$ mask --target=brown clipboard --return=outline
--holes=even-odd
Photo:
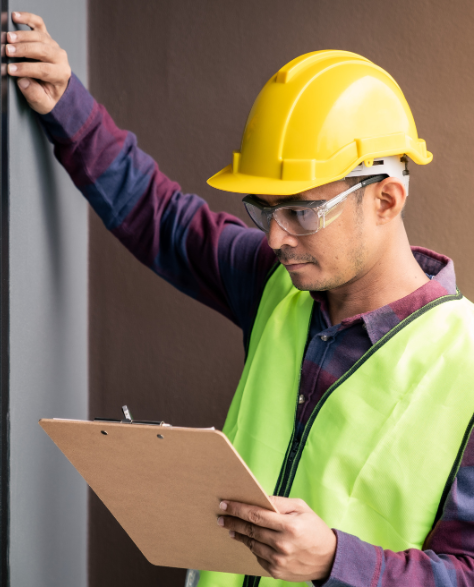
[[[119,422],[42,419],[40,425],[77,470],[113,515],[150,563],[155,565],[261,576],[269,576],[246,546],[231,539],[227,530],[217,525],[217,517],[224,513],[219,507],[220,499],[234,500],[277,511],[255,477],[223,433],[212,429],[194,429]]]

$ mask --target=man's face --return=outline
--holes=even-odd
[[[331,290],[355,281],[366,272],[371,261],[370,255],[373,227],[371,221],[370,207],[366,203],[367,195],[373,186],[368,186],[366,195],[361,203],[357,201],[357,193],[351,194],[341,206],[342,212],[332,223],[314,234],[303,236],[293,236],[284,231],[272,218],[268,239],[268,243],[289,273],[295,287],[301,290],[320,291]],[[329,200],[350,187],[343,180],[318,187],[298,195],[297,200]],[[258,196],[261,200],[272,206],[292,199],[284,196]]]

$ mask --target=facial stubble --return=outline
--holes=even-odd
[[[332,275],[307,282],[309,278],[296,272],[289,272],[294,286],[301,291],[326,291],[333,290],[355,281],[362,272],[365,265],[367,246],[364,238],[364,232],[363,209],[362,202],[358,202],[354,207],[353,214],[353,222],[354,230],[353,237],[350,242],[346,246],[348,261],[342,271]],[[291,260],[296,262],[309,263],[321,269],[321,266],[317,258],[309,254],[301,255],[292,254],[288,251],[281,249],[275,252],[280,262],[286,262]]]

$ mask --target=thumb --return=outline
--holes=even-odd
[[[279,496],[270,496],[270,499],[277,510],[281,514],[301,513],[306,512],[310,509],[308,505],[303,500],[295,498],[287,498]]]
[[[55,103],[51,97],[46,93],[42,85],[37,80],[25,77],[17,80],[18,86],[31,108],[40,114],[45,114],[51,111],[54,107]]]

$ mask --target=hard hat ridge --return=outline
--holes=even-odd
[[[411,111],[398,84],[387,72],[360,55],[343,51],[319,51],[298,57],[279,70],[267,83],[257,97],[248,118],[239,152],[234,152],[232,164],[209,179],[208,184],[221,190],[242,193],[273,194],[289,195],[346,177],[361,163],[370,168],[376,159],[406,154],[418,164],[428,164],[432,158],[423,140],[419,138]]]

